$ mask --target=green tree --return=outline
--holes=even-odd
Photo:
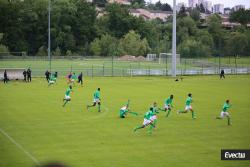
[[[47,56],[48,55],[47,50],[48,49],[44,46],[41,46],[38,50],[37,54],[35,55],[38,56]]]
[[[107,2],[107,0],[93,0],[93,4],[97,5],[99,7],[105,7],[105,6]]]
[[[195,22],[191,17],[187,16],[188,17],[179,18],[177,21],[177,44],[178,44],[185,40],[191,36],[194,36],[196,34],[197,30],[198,30]]]
[[[108,34],[103,34],[105,35],[102,35],[100,39],[98,38],[95,39],[90,45],[90,49],[92,53],[96,56],[111,56],[115,55],[116,50],[117,46],[117,39],[113,37]]]
[[[150,52],[150,48],[148,44],[147,39],[141,39],[140,35],[136,33],[133,30],[128,32],[120,41],[119,46],[119,50],[120,54],[127,54],[137,56],[141,55],[145,55],[149,50]]]
[[[207,46],[211,49],[212,49],[214,44],[213,41],[212,35],[210,34],[209,33],[207,30],[198,30],[196,36],[195,34],[195,38],[198,42],[199,40],[202,44]]]
[[[132,29],[132,24],[135,19],[130,15],[128,10],[118,4],[110,4],[106,6],[107,15],[108,19],[107,26],[110,31],[111,35],[117,37],[117,38],[121,38],[124,35],[131,29]]]
[[[134,7],[139,8],[146,6],[145,5],[145,1],[143,0],[131,0],[131,3]]]
[[[229,55],[230,54],[237,56],[235,55],[243,55],[245,52],[246,47],[247,49],[248,43],[248,39],[246,35],[242,33],[236,32],[234,32],[229,35],[231,35],[229,39],[226,44],[226,48]]]
[[[190,13],[191,18],[195,21],[198,22],[200,21],[200,11],[196,8],[195,8],[191,10]]]
[[[241,23],[241,24],[246,26],[246,24],[250,22],[250,12],[249,8],[248,10],[242,9],[237,10],[239,11],[235,11],[231,13],[230,14],[230,21],[233,22],[237,22]]]
[[[222,28],[221,19],[221,18],[218,14],[214,14],[210,16],[208,20],[208,32],[212,35],[213,39],[214,46],[213,50],[213,54],[216,56],[217,56],[223,53],[222,48],[223,50],[223,46],[225,33]]]
[[[183,57],[207,57],[211,55],[211,53],[209,47],[207,45],[203,45],[200,41],[197,41],[193,39],[187,39],[178,46],[178,50]]]
[[[58,46],[55,51],[52,52],[52,55],[55,56],[61,56],[62,55],[61,52],[60,48]]]
[[[180,18],[188,16],[187,15],[187,11],[184,5],[182,5],[179,12],[178,13],[177,17],[179,18],[180,16]]]

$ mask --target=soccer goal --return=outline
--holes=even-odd
[[[159,60],[158,58],[159,64],[171,64],[172,62],[172,53],[160,53],[159,56]],[[180,54],[176,54],[176,64],[179,64],[180,62]]]
[[[27,55],[27,53],[25,52],[0,52],[0,57],[2,58],[6,58],[4,57],[9,58],[13,58],[11,59],[26,57]]]
[[[156,61],[157,59],[157,55],[155,54],[147,54],[146,60],[149,61]]]
[[[3,80],[4,76],[4,72],[6,69],[8,79],[11,80],[23,80],[24,78],[23,73],[25,69],[23,68],[1,68],[0,71],[0,79]]]

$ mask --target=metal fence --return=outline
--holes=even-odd
[[[74,72],[77,74],[83,72],[83,76],[89,76],[93,77],[98,76],[162,76],[171,75],[171,60],[163,60],[159,61],[159,59],[149,60],[151,61],[142,58],[138,60],[136,57],[124,59],[125,58],[109,57],[102,58],[98,57],[82,57],[77,56],[73,57],[53,57],[51,64],[51,68],[52,72],[58,71],[59,76],[65,76],[70,72]],[[180,58],[177,65],[177,75],[201,75],[216,74],[220,73],[221,68],[222,70],[223,68],[226,74],[250,74],[250,57],[211,57],[207,58]],[[11,56],[5,57],[1,56],[0,59],[0,68],[31,68],[33,76],[44,76],[45,71],[50,69],[49,62],[46,57],[35,57]]]

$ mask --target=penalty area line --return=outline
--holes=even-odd
[[[0,128],[0,132],[14,144],[23,152],[35,163],[37,164],[35,165],[41,166],[41,165],[37,159],[26,150],[25,150],[23,146],[18,143],[10,136],[3,130]]]

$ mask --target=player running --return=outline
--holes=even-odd
[[[94,96],[93,103],[92,105],[87,105],[87,111],[89,107],[93,107],[96,106],[96,102],[98,105],[98,112],[101,112],[101,105],[100,92],[100,88],[99,88],[94,92]]]
[[[229,113],[228,110],[232,105],[230,104],[229,100],[226,100],[226,101],[223,106],[220,116],[216,117],[216,119],[224,119],[222,118],[227,117],[228,121],[228,125],[232,125],[230,120],[231,118]]]
[[[173,95],[169,95],[171,96],[169,97],[165,100],[164,111],[167,112],[166,117],[168,117],[170,113],[172,108],[173,108],[173,104],[172,106],[174,96]]]
[[[153,107],[150,107],[150,110],[144,114],[144,118],[143,125],[141,125],[135,128],[134,131],[135,132],[139,129],[145,128],[146,126],[150,125],[152,126],[150,127],[155,127],[152,120],[151,119],[152,115],[153,117]],[[148,132],[151,134],[152,132],[152,130],[151,132],[152,128],[150,128]]]
[[[135,112],[131,112],[129,108],[129,106],[130,100],[128,100],[127,104],[121,108],[119,114],[120,112],[120,118],[125,118],[127,114],[128,113],[129,113],[133,114],[137,116],[139,114]]]
[[[70,101],[71,101],[70,93],[73,92],[71,84],[68,89],[66,91],[65,96],[63,100],[64,101],[65,101],[63,105],[64,108],[66,104]]]
[[[75,73],[74,72],[71,76],[70,81],[71,84],[72,82],[74,86],[75,84],[76,79],[77,81],[77,77]]]
[[[193,102],[192,98],[192,94],[190,93],[189,93],[187,98],[186,101],[185,106],[185,110],[184,111],[182,110],[177,111],[177,114],[182,113],[188,113],[186,112],[191,111],[192,115],[192,118],[195,119],[196,119],[195,113],[193,109],[192,108],[191,103]]]
[[[52,85],[52,84],[56,83],[57,78],[56,73],[54,74],[52,74],[49,79],[48,86]]]
[[[155,101],[151,107],[153,108],[152,113],[152,114],[151,118],[150,118],[153,123],[154,127],[156,127],[157,119],[157,114],[159,113],[159,109],[160,111],[161,109],[157,107],[157,103]],[[150,128],[152,129],[152,125]]]
[[[72,82],[71,81],[72,73],[71,72],[65,77],[67,78],[67,82],[68,84]]]

